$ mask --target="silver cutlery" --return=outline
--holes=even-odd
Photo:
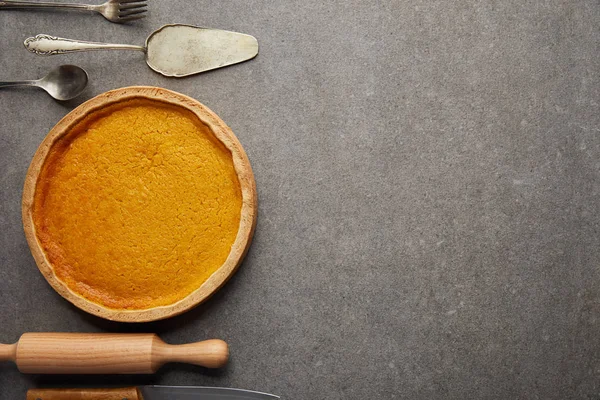
[[[162,27],[155,31],[148,37],[144,46],[91,42],[60,38],[42,34],[28,38],[24,41],[24,45],[28,51],[40,55],[49,55],[94,50],[136,50],[144,53],[147,65],[153,70],[166,76],[182,77],[242,62],[254,58],[258,53],[258,41],[252,36],[236,32],[178,24],[171,24]]]
[[[41,88],[54,98],[61,101],[73,99],[83,92],[88,82],[88,76],[85,70],[79,67],[72,65],[63,65],[49,72],[44,78],[36,80],[31,80],[7,82],[0,82],[0,88],[6,87],[25,86],[29,86]]]
[[[281,398],[275,395],[264,393],[240,389],[209,387],[177,386],[157,386],[151,385],[145,386],[122,388],[86,389],[82,388],[76,389],[32,389],[27,392],[27,400],[48,400],[52,399],[75,400],[98,400],[102,399],[107,400],[228,400],[277,400]]]
[[[146,0],[109,0],[102,4],[96,5],[73,3],[44,2],[22,1],[13,1],[6,0],[0,2],[0,10],[5,9],[53,9],[83,11],[91,11],[103,15],[105,19],[115,23],[123,23],[139,19],[144,18],[147,11],[147,4]]]

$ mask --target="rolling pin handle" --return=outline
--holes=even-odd
[[[3,361],[9,361],[16,362],[17,343],[13,343],[15,344],[0,344],[0,362]]]
[[[222,340],[216,339],[207,340],[200,342],[176,345],[167,344],[157,337],[153,344],[152,354],[153,362],[153,369],[156,370],[165,363],[176,362],[192,364],[202,366],[208,368],[219,368],[226,365],[229,357],[229,352],[227,343]]]

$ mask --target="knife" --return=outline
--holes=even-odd
[[[208,387],[178,386],[160,386],[150,385],[137,387],[121,388],[91,389],[32,389],[27,392],[27,400],[273,400],[281,398],[275,395],[240,389]]]

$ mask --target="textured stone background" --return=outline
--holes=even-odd
[[[0,91],[0,341],[13,342],[25,331],[155,331],[174,344],[218,336],[230,342],[232,358],[228,368],[215,372],[187,366],[169,366],[153,377],[61,377],[20,375],[12,364],[0,364],[0,398],[22,399],[27,388],[41,386],[119,385],[148,383],[232,386],[272,392],[289,399],[508,399],[600,399],[600,84],[600,4],[597,0],[305,1],[230,0],[226,2],[150,0],[151,17],[130,26],[118,26],[93,15],[16,11],[0,11],[0,79],[36,78],[61,63],[73,63],[88,69],[92,83],[84,98],[127,85],[156,85],[185,93],[208,105],[232,127],[250,156],[259,189],[260,215],[253,247],[239,272],[211,301],[189,313],[167,321],[135,326],[107,322],[80,312],[57,295],[38,272],[25,241],[20,220],[20,198],[24,176],[34,150],[51,127],[82,100],[62,105],[35,89]],[[181,80],[164,78],[147,68],[138,52],[99,52],[42,58],[25,52],[21,41],[39,32],[74,38],[141,44],[155,28],[173,21],[252,33],[260,40],[260,55],[251,62]]]

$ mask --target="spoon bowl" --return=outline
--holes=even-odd
[[[79,67],[72,65],[63,65],[53,70],[44,77],[37,80],[16,81],[6,82],[0,82],[0,88],[4,87],[27,86],[39,87],[45,91],[56,100],[65,101],[75,98],[83,92],[88,82],[88,76],[85,70]]]
[[[38,86],[46,91],[55,99],[63,101],[73,99],[82,93],[87,85],[88,81],[88,76],[85,70],[79,67],[72,65],[63,65],[53,70],[40,80]]]

